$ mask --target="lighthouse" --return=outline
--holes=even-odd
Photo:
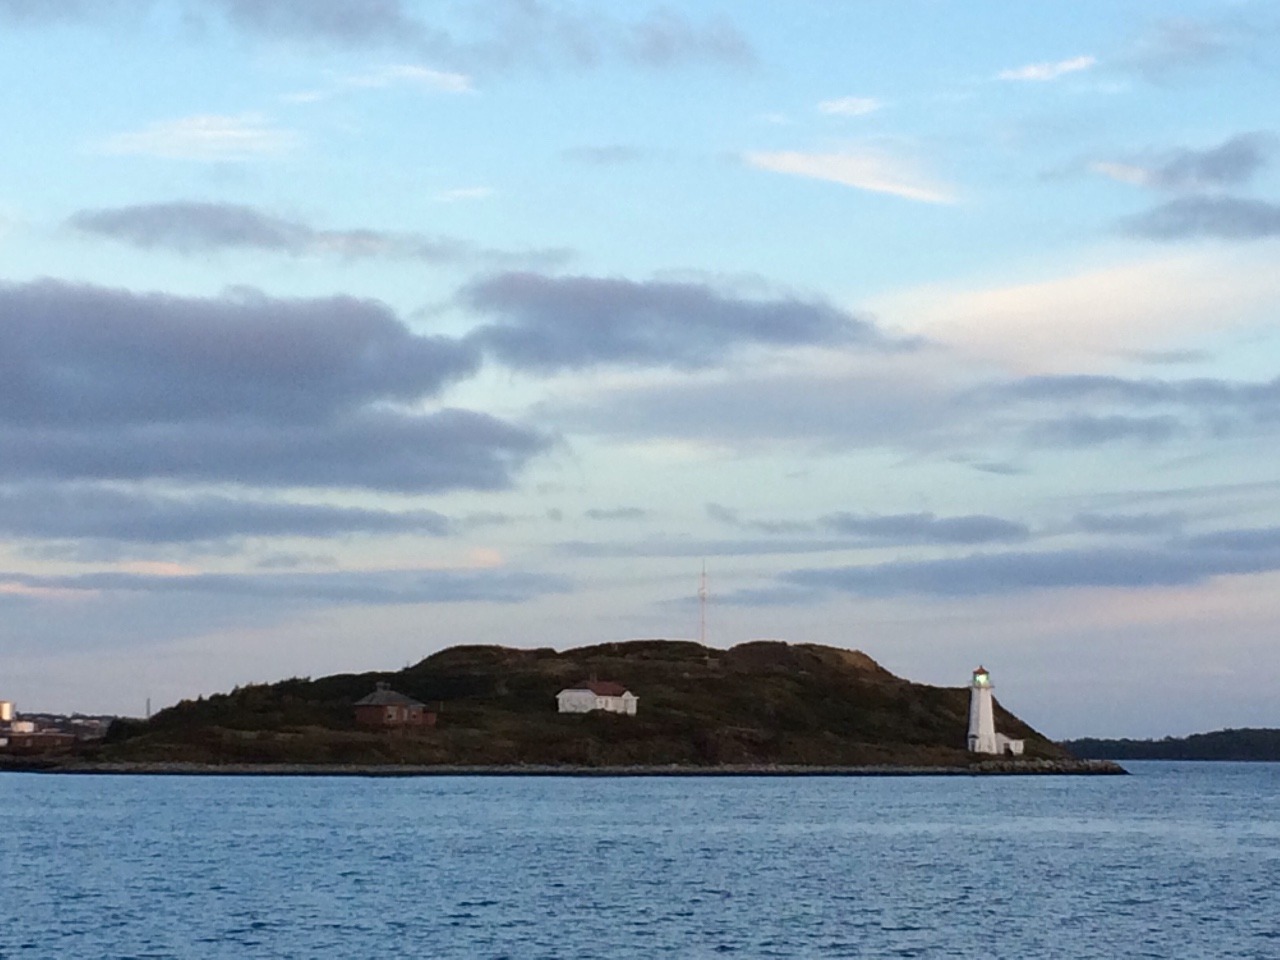
[[[980,665],[972,674],[968,735],[968,751],[976,753],[1019,756],[1023,754],[1025,743],[1020,739],[1012,739],[995,731],[992,686],[989,672]]]
[[[972,674],[968,735],[968,748],[970,752],[994,754],[999,752],[996,736],[991,682],[989,673],[985,668],[980,666]]]

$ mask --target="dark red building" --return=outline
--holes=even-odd
[[[359,726],[374,729],[396,729],[433,727],[436,722],[436,713],[427,709],[424,704],[409,697],[391,690],[387,683],[378,682],[374,692],[354,704],[355,720]]]

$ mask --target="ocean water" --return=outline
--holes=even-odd
[[[0,956],[4,958],[502,958],[776,957],[1105,958],[1280,958],[1280,765],[1134,763],[1132,777],[944,778],[440,778],[398,779],[0,775]]]

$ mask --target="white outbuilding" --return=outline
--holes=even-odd
[[[591,680],[561,691],[557,696],[558,713],[585,713],[597,710],[627,715],[635,715],[637,711],[638,698],[621,684],[615,682]]]
[[[988,671],[981,666],[973,672],[970,688],[971,693],[968,734],[968,751],[976,753],[1021,756],[1024,752],[1025,740],[1011,738],[995,731],[992,685]]]

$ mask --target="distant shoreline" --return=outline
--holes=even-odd
[[[1022,776],[1068,775],[1128,775],[1119,764],[1105,760],[992,760],[965,766],[864,765],[860,766],[722,765],[717,766],[651,765],[589,767],[566,765],[457,765],[269,764],[210,764],[171,762],[151,763],[110,763],[39,761],[24,762],[0,762],[0,772],[14,772],[71,775],[222,776],[427,777],[446,776],[529,777],[785,777]]]

